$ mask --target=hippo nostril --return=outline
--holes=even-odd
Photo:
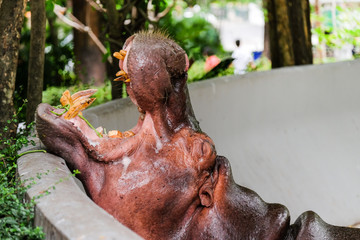
[[[280,204],[269,204],[268,207],[268,218],[269,220],[267,228],[271,229],[271,237],[268,239],[283,239],[284,235],[285,235],[290,224],[290,217],[288,209],[284,206]]]

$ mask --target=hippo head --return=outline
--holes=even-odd
[[[80,169],[80,177],[90,198],[122,223],[146,239],[316,239],[320,236],[326,236],[322,239],[350,239],[338,237],[360,236],[360,232],[353,229],[335,227],[325,224],[316,214],[309,212],[301,216],[295,224],[291,225],[288,210],[280,204],[267,204],[255,192],[234,183],[229,162],[225,157],[217,156],[213,141],[201,131],[193,113],[186,85],[188,64],[187,54],[176,43],[162,34],[142,32],[129,37],[124,46],[126,55],[121,58],[119,65],[125,75],[127,91],[133,103],[138,107],[140,114],[138,122],[131,131],[135,135],[125,138],[111,138],[105,135],[100,139],[81,118],[77,117],[67,120],[53,113],[56,109],[46,104],[40,104],[37,110],[36,120],[38,135],[49,151],[61,156],[66,160],[70,168]]]

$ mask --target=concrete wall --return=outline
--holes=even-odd
[[[47,240],[65,240],[69,239],[76,240],[133,240],[142,239],[136,234],[121,224],[114,218],[93,202],[84,192],[81,182],[72,176],[63,159],[49,153],[29,153],[19,158],[18,163],[18,173],[20,177],[26,184],[35,183],[27,192],[28,199],[36,198],[35,217],[35,225],[43,228]],[[44,147],[38,142],[36,147],[31,146],[21,151],[36,150]]]
[[[339,225],[350,225],[360,220],[360,150],[360,60],[330,64],[284,68],[265,72],[252,73],[241,76],[231,76],[190,84],[189,86],[193,108],[203,130],[214,140],[219,155],[224,155],[230,160],[236,182],[254,190],[266,201],[285,204],[289,209],[293,219],[306,210],[314,210],[327,222]],[[136,123],[138,114],[135,107],[127,99],[113,102],[89,109],[87,115],[94,126],[102,125],[109,129],[127,130]]]
[[[360,221],[360,68],[360,60],[316,66],[294,67],[259,73],[249,74],[245,76],[224,78],[193,85],[190,90],[194,109],[203,129],[215,142],[219,154],[227,157],[231,162],[234,176],[237,183],[255,190],[265,201],[285,204],[289,209],[293,219],[306,210],[314,210],[327,222],[338,225],[349,225]]]
[[[219,155],[224,155],[230,160],[236,182],[254,190],[266,201],[285,204],[289,209],[293,219],[306,210],[314,210],[327,222],[338,225],[349,225],[360,221],[360,156],[360,60],[322,65],[286,68],[264,72],[252,73],[241,76],[231,76],[195,83],[189,86],[193,107],[203,130],[214,140]],[[30,197],[38,196],[48,189],[51,193],[38,199],[36,209],[36,224],[43,226],[47,235],[47,239],[140,239],[137,235],[119,223],[115,219],[93,203],[81,190],[65,165],[64,160],[49,153],[34,153],[25,155],[18,160],[18,171],[22,180],[34,177],[37,183],[27,192]],[[120,99],[86,110],[85,115],[94,126],[102,125],[108,130],[117,129],[123,131],[135,125],[138,115],[136,108],[128,99]],[[37,173],[49,173],[37,178]],[[67,180],[59,182],[60,178]]]

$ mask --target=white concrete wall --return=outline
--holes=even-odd
[[[328,223],[345,226],[360,221],[360,68],[360,60],[330,64],[284,68],[265,72],[251,73],[241,76],[233,76],[193,83],[189,86],[193,108],[203,130],[214,140],[219,155],[224,155],[230,160],[236,182],[254,190],[266,201],[282,203],[289,208],[293,220],[306,210],[314,210]],[[127,98],[90,109],[85,114],[94,125],[103,125],[109,130],[113,129],[126,130],[136,123],[138,114]]]

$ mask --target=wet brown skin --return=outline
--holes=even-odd
[[[318,239],[360,239],[360,230],[336,227],[324,223],[315,213],[307,212],[300,216],[295,224],[291,225],[288,210],[280,204],[267,204],[254,192],[236,184],[233,179],[230,165],[227,159],[217,155],[213,141],[201,131],[193,114],[186,85],[188,63],[186,54],[176,43],[160,34],[139,33],[129,38],[126,42],[124,48],[127,52],[125,59],[120,61],[119,66],[126,71],[131,80],[127,85],[127,90],[131,99],[140,109],[141,115],[137,124],[132,130],[136,135],[127,139],[99,138],[78,116],[68,121],[51,113],[52,107],[46,104],[40,104],[37,111],[37,130],[40,138],[48,150],[64,158],[71,168],[81,170],[80,177],[89,196],[99,205],[125,225],[146,239]]]

